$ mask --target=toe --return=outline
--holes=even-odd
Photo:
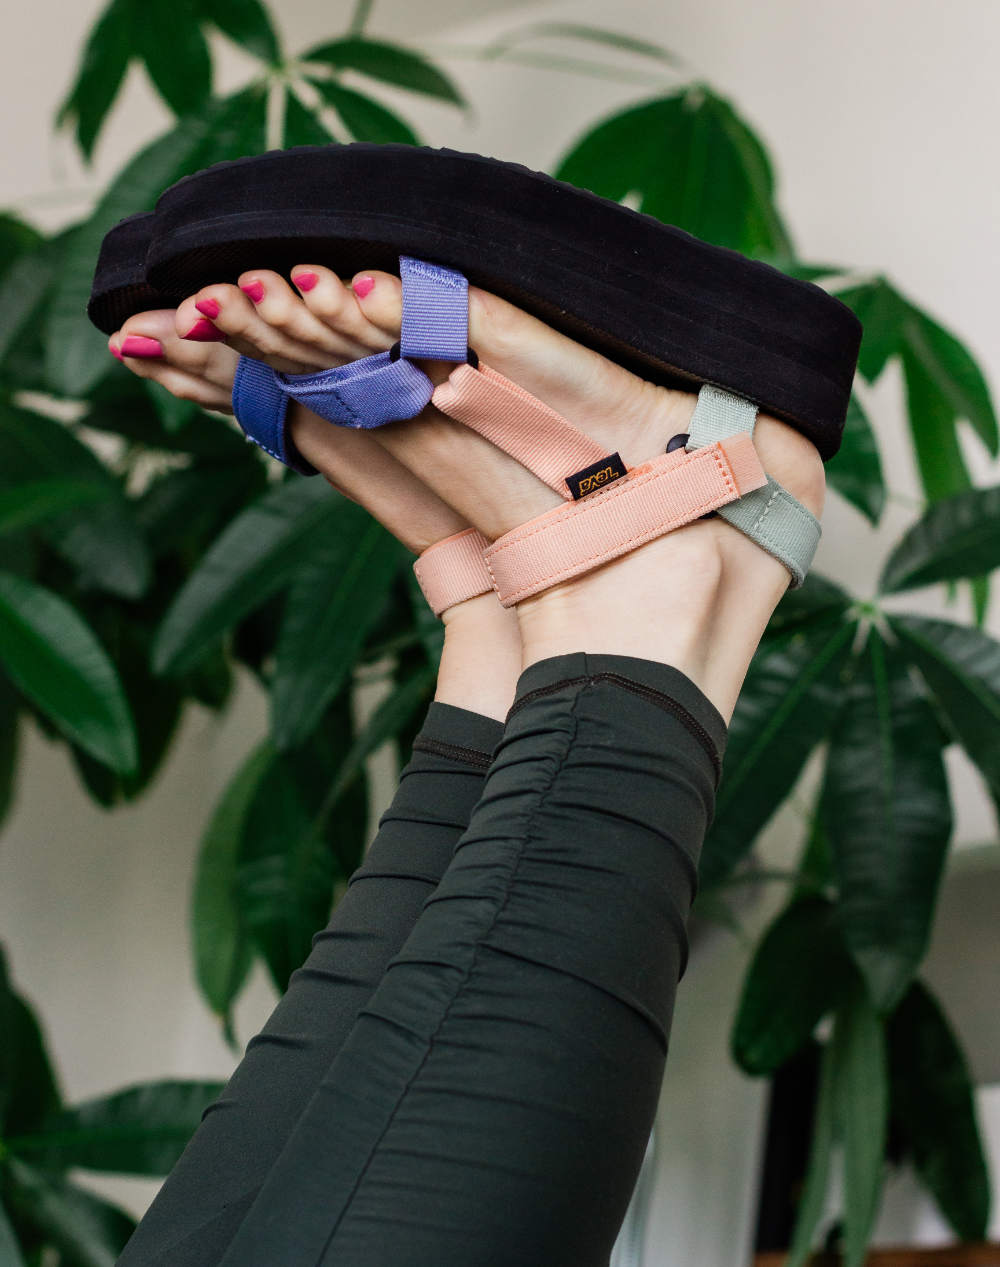
[[[355,275],[352,281],[352,289],[359,309],[368,323],[384,334],[390,336],[393,342],[399,338],[402,310],[402,289],[400,279],[392,274],[369,270]]]
[[[291,280],[300,292],[306,308],[328,328],[333,331],[359,356],[388,349],[395,340],[370,321],[359,305],[356,296],[334,272],[322,266],[300,264],[291,270]]]
[[[205,287],[179,304],[176,315],[176,331],[181,340],[197,342],[205,337],[203,322],[207,322],[224,336],[230,347],[240,354],[265,362],[276,370],[291,373],[313,372],[335,363],[330,354],[298,339],[288,328],[287,314],[296,298],[284,282],[287,304],[268,274],[272,293],[267,309],[274,321],[266,319],[245,290],[253,284],[253,275],[241,279],[243,286],[216,284]],[[261,294],[263,307],[264,292],[253,291]]]

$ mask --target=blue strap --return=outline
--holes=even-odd
[[[233,405],[235,414],[248,439],[302,475],[315,475],[319,472],[302,457],[287,434],[286,416],[288,397],[278,384],[274,371],[262,363],[242,356],[238,364],[233,387]]]
[[[334,424],[366,430],[394,421],[414,417],[427,406],[434,388],[429,378],[411,362],[416,359],[466,360],[468,352],[468,282],[459,272],[404,256],[399,260],[402,285],[402,318],[399,354],[380,353],[334,369],[306,375],[278,374],[260,363],[241,358],[234,387],[233,404],[237,419],[250,440],[305,475],[316,472],[297,452],[287,434],[285,415],[289,395]]]
[[[327,420],[338,425],[360,429],[378,428],[388,422],[415,417],[427,406],[433,392],[433,384],[425,374],[409,361],[401,358],[393,360],[390,352],[383,352],[334,369],[306,375],[276,374],[277,387]]]

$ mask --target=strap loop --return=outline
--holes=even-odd
[[[477,529],[470,528],[434,544],[422,553],[414,563],[414,574],[427,601],[436,617],[461,601],[492,591],[493,583],[484,559],[484,551],[489,543]]]
[[[732,504],[718,509],[720,515],[781,562],[791,574],[791,589],[801,586],[812,562],[821,536],[821,526],[815,516],[776,481],[768,475],[766,484]],[[740,433],[753,434],[758,411],[753,402],[706,384],[701,390],[691,423],[687,448],[690,453],[725,437]]]

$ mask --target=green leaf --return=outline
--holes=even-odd
[[[199,147],[218,130],[224,102],[206,110],[200,118],[189,118],[147,146],[120,171],[102,197],[91,218],[73,232],[67,243],[45,328],[47,355],[46,370],[51,389],[62,396],[77,397],[86,395],[116,364],[108,354],[106,337],[92,326],[86,314],[96,262],[104,234],[125,216],[150,209],[164,188],[185,171],[189,162],[196,162]]]
[[[131,7],[127,0],[112,0],[92,29],[86,44],[72,89],[60,108],[57,117],[57,127],[69,122],[75,123],[77,141],[85,158],[90,161],[97,136],[123,81],[132,52],[133,25]]]
[[[237,900],[237,864],[246,817],[262,776],[273,758],[273,750],[265,743],[255,748],[228,785],[202,837],[198,855],[191,909],[191,925],[196,977],[201,992],[212,1011],[228,1024],[232,1005],[246,979],[251,962],[250,949]]]
[[[47,521],[42,532],[54,549],[77,569],[80,582],[128,598],[139,598],[150,582],[151,566],[148,551],[129,506],[116,480],[88,447],[80,442],[66,426],[43,416],[0,403],[0,487],[41,479],[67,480],[92,484],[103,494],[93,504],[66,510]]]
[[[728,102],[701,86],[634,106],[598,124],[561,160],[555,177],[617,201],[638,196],[638,209],[716,244],[759,255],[792,255],[791,242],[775,204],[773,176],[764,146]]]
[[[290,581],[301,563],[303,547],[331,530],[342,502],[323,480],[298,479],[276,486],[238,516],[220,536],[177,594],[161,625],[154,646],[153,667],[157,673],[179,673],[192,666],[221,634]]]
[[[835,1007],[856,976],[836,924],[836,913],[832,904],[819,896],[806,896],[794,901],[775,919],[759,943],[746,976],[731,1039],[733,1059],[747,1074],[758,1075],[774,1072],[805,1045],[820,1019]]]
[[[121,683],[110,660],[92,632],[75,611],[57,595],[10,573],[0,573],[0,661],[9,677],[68,736],[116,771],[129,772],[135,768],[138,758],[136,736]]]
[[[146,390],[152,380],[139,380],[130,375],[104,380],[91,396],[89,412],[81,419],[80,427],[119,436],[142,449],[185,454],[229,464],[260,464],[241,432],[218,414],[196,411],[183,426],[168,431]]]
[[[506,33],[484,48],[484,55],[488,58],[500,57],[517,44],[531,39],[563,37],[591,42],[642,56],[646,56],[672,66],[680,66],[684,64],[681,59],[660,45],[614,31],[583,24],[558,22],[546,22],[527,25]]]
[[[312,732],[324,709],[348,679],[365,638],[386,602],[388,589],[402,557],[401,547],[362,507],[342,499],[298,569],[289,597],[277,647],[272,699],[272,734],[280,751],[300,743]]]
[[[135,1221],[119,1208],[56,1176],[44,1173],[15,1158],[9,1158],[6,1167],[6,1190],[9,1207],[45,1236],[45,1240],[58,1249],[68,1267],[114,1267],[118,1257],[135,1228]]]
[[[150,483],[135,506],[136,519],[150,543],[150,547],[156,559],[177,552],[193,563],[199,559],[205,547],[247,503],[256,499],[266,488],[266,474],[261,464],[255,460],[232,465],[213,462],[167,471]]]
[[[844,1267],[862,1267],[879,1206],[884,1179],[884,1160],[888,1115],[888,1077],[883,1025],[865,991],[859,987],[837,1015],[833,1039],[836,1068],[836,1110],[843,1142],[844,1208]]]
[[[995,412],[985,377],[973,357],[959,340],[922,310],[910,303],[905,326],[905,338],[909,348],[948,405],[952,418],[968,420],[993,458],[1000,452],[1000,436]]]
[[[336,780],[329,794],[326,806],[328,810],[332,809],[363,767],[365,761],[385,743],[394,738],[405,728],[422,704],[426,704],[428,695],[435,682],[437,671],[434,665],[416,673],[403,683],[376,708],[339,767]]]
[[[341,85],[333,80],[314,80],[310,81],[326,102],[336,110],[344,126],[355,140],[376,143],[396,143],[420,145],[419,139],[410,126],[401,117],[371,98]]]
[[[991,455],[996,456],[999,446],[997,421],[983,374],[965,347],[951,334],[899,292],[884,278],[878,277],[867,283],[838,292],[838,297],[852,308],[865,326],[858,368],[867,381],[876,381],[890,359],[901,357],[910,426],[922,482],[929,500],[933,502],[968,487],[970,479],[958,440],[956,425],[961,418],[970,422]]]
[[[68,237],[44,331],[47,352],[46,371],[49,387],[58,394],[76,398],[89,394],[104,377],[119,368],[108,354],[108,341],[90,322],[85,312],[103,235],[126,216],[151,209],[167,184],[219,161],[265,150],[265,95],[261,85],[253,85],[225,99],[210,101],[196,118],[188,117],[136,155],[114,178],[91,217]],[[176,43],[169,38],[166,47],[176,52]]]
[[[868,382],[874,382],[880,376],[888,361],[899,354],[902,344],[901,326],[905,318],[905,301],[884,277],[876,277],[869,283],[836,291],[836,297],[852,309],[863,325],[864,329],[858,364],[859,371]]]
[[[139,758],[135,772],[122,776],[100,765],[78,748],[73,749],[74,760],[88,790],[99,803],[109,808],[124,801],[135,799],[149,786],[163,763],[180,720],[185,693],[177,681],[158,678],[151,673],[149,663],[152,630],[148,623],[127,610],[103,604],[93,606],[91,618],[103,646],[109,651],[125,691],[138,738]]]
[[[970,757],[984,775],[996,803],[1000,808],[1000,642],[977,629],[910,615],[889,618],[890,627],[899,640],[902,652],[919,670],[941,708],[949,725]]]
[[[940,581],[980,576],[1000,566],[1000,486],[982,489],[968,489],[935,504],[909,529],[893,550],[885,564],[880,581],[880,590],[887,593],[916,588]]]
[[[724,880],[752,845],[755,838],[793,786],[813,747],[827,734],[840,703],[840,673],[857,626],[835,618],[815,622],[764,644],[752,664],[730,725],[722,779],[716,802],[715,818],[704,844],[700,866],[701,885],[707,888]]]
[[[334,874],[333,859],[325,839],[313,829],[313,810],[302,773],[294,769],[291,759],[277,758],[267,767],[256,787],[244,823],[237,877],[239,907],[242,920],[261,950],[279,992],[286,989],[290,976],[307,958],[314,933],[324,926],[331,906]]]
[[[134,28],[135,49],[143,59],[152,82],[167,105],[179,117],[194,114],[207,102],[212,90],[212,68],[210,52],[199,21],[199,5],[193,0],[144,0]]]
[[[0,490],[0,532],[8,532],[33,526],[67,509],[107,499],[113,492],[113,487],[103,487],[96,483],[58,479],[43,479]]]
[[[60,1107],[60,1096],[39,1025],[32,1010],[23,998],[14,992],[9,983],[4,955],[0,947],[0,1032],[5,1037],[0,1049],[0,1138],[34,1129],[41,1120]]]
[[[2,825],[12,805],[18,764],[19,740],[19,708],[20,700],[5,674],[0,669],[0,825]],[[2,1114],[0,1114],[0,1131],[2,1131]]]
[[[836,1089],[837,1066],[833,1042],[824,1047],[821,1061],[819,1086],[808,1165],[803,1188],[796,1215],[796,1221],[788,1258],[783,1267],[803,1267],[810,1260],[813,1240],[824,1209],[836,1132]]]
[[[136,1175],[163,1176],[174,1166],[199,1123],[203,1111],[221,1092],[224,1085],[216,1082],[171,1080],[142,1084],[63,1109],[32,1134],[8,1138],[5,1145],[12,1154],[43,1169],[64,1169],[72,1167]]]
[[[281,59],[280,46],[267,9],[259,0],[202,0],[202,9],[204,16],[233,41],[251,53],[272,65],[277,65]]]
[[[287,147],[309,145],[327,145],[335,139],[317,115],[303,104],[293,90],[286,91],[284,123],[284,145]]]
[[[974,1242],[986,1239],[991,1203],[991,1184],[977,1119],[973,1086],[963,1052],[937,1001],[923,983],[915,981],[888,1023],[892,1115],[913,1158],[917,1172],[960,1240]]]
[[[780,601],[770,621],[766,632],[768,637],[789,631],[794,627],[822,616],[844,615],[850,606],[851,598],[840,586],[817,573],[810,572],[801,587],[788,589]]]
[[[936,502],[970,486],[971,480],[959,441],[953,412],[922,360],[908,345],[904,344],[901,355],[911,436],[922,485],[929,502]]]
[[[831,486],[873,524],[879,523],[885,501],[886,491],[877,443],[873,429],[855,394],[851,394],[841,448],[827,466],[828,479]]]
[[[26,1267],[24,1258],[22,1257],[14,1230],[2,1205],[0,1205],[0,1263],[5,1267]]]
[[[336,70],[354,70],[374,79],[418,93],[429,95],[462,106],[466,103],[452,80],[420,54],[392,43],[368,39],[360,36],[350,36],[319,45],[301,56],[300,61],[325,63]]]
[[[943,738],[930,704],[911,679],[905,659],[872,628],[865,652],[856,661],[856,675],[844,694],[844,705],[831,739],[821,803],[822,818],[832,846],[839,887],[839,910],[844,938],[865,979],[875,1004],[882,1011],[891,1010],[905,991],[925,951],[952,825],[951,807],[941,750]]]
[[[9,267],[3,269],[0,285],[0,360],[9,376],[17,377],[17,367],[9,364],[21,340],[37,335],[58,267],[68,230],[52,239],[40,240],[31,249],[23,251],[11,250]]]

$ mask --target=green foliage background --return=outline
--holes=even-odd
[[[66,745],[88,793],[109,810],[150,787],[189,704],[225,709],[237,664],[254,674],[271,696],[271,727],[219,799],[202,839],[192,904],[193,956],[200,990],[233,1041],[231,1011],[256,957],[282,989],[360,858],[367,834],[365,758],[388,742],[403,756],[432,687],[441,634],[414,587],[405,552],[376,524],[325,485],[270,470],[229,424],[118,370],[84,313],[99,242],[118,218],[150,207],[166,184],[214,162],[276,146],[358,140],[422,143],[413,126],[379,98],[381,84],[467,107],[448,73],[421,53],[365,34],[370,4],[360,1],[345,32],[292,57],[260,0],[112,0],[92,30],[59,117],[89,159],[130,63],[141,64],[177,121],[126,164],[86,220],[50,237],[9,214],[0,220],[0,816],[12,802],[24,718]],[[756,837],[792,790],[811,752],[823,750],[823,778],[795,872],[755,880],[787,884],[787,903],[753,950],[732,1035],[732,1055],[746,1072],[767,1077],[814,1041],[818,1023],[828,1018],[810,1167],[789,1264],[802,1264],[817,1239],[832,1166],[842,1167],[840,1238],[848,1267],[862,1263],[887,1168],[891,1134],[961,1238],[983,1237],[991,1193],[965,1059],[939,1003],[919,979],[954,821],[942,751],[961,743],[1000,804],[1000,645],[982,630],[991,574],[1000,564],[1000,488],[974,488],[957,436],[964,421],[990,457],[998,454],[997,420],[983,375],[965,346],[887,278],[801,260],[779,208],[767,148],[735,107],[707,83],[685,81],[678,58],[653,43],[575,24],[524,27],[465,55],[661,84],[653,95],[587,127],[552,169],[555,175],[828,286],[856,311],[866,327],[858,374],[872,384],[895,362],[906,383],[906,415],[927,505],[885,559],[877,597],[864,600],[817,575],[782,602],[753,663],[732,727],[715,821],[703,850],[700,911],[728,920],[727,890],[756,879],[746,863]],[[167,1172],[217,1087],[169,1081],[125,1089],[84,1105],[64,1105],[35,1016],[0,967],[0,1265],[38,1267],[45,1249],[67,1267],[113,1264],[133,1222],[71,1180],[71,1167],[157,1175]],[[828,466],[831,488],[876,525],[888,496],[876,434],[855,396],[841,452]],[[882,599],[930,585],[971,583],[976,624],[883,611]],[[257,76],[230,97],[213,96],[210,33],[219,31],[259,61]],[[357,676],[391,656],[393,691],[362,730],[353,721],[350,693]],[[114,439],[112,458],[96,456],[95,436]],[[64,423],[66,401],[77,405],[78,421]]]

